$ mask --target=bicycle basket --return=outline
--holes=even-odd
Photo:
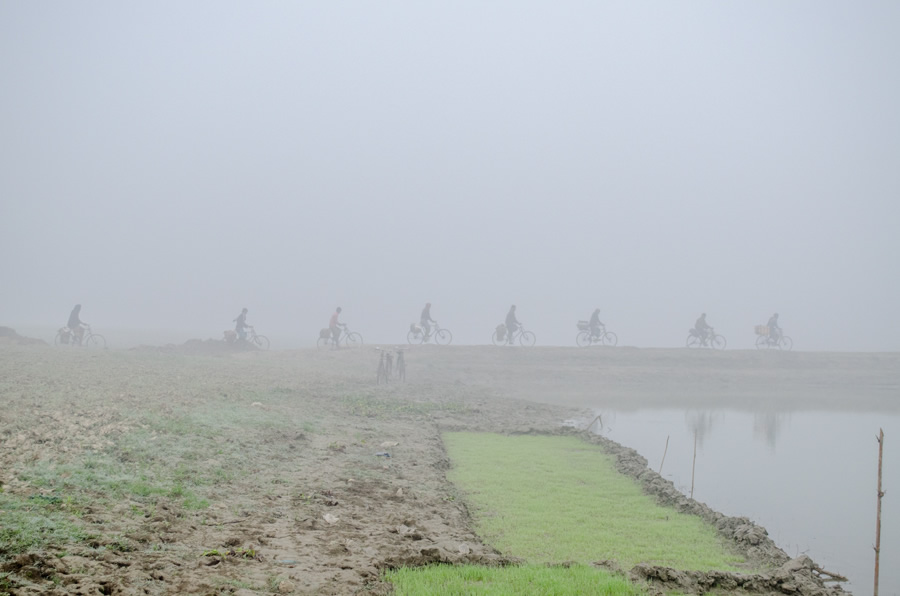
[[[583,320],[579,320],[577,323],[577,328],[582,331],[586,331],[588,330],[590,326],[588,321]]]
[[[331,332],[330,328],[322,328],[320,331],[319,337],[322,338],[327,338],[331,337]]]
[[[764,325],[756,325],[755,327],[755,331],[757,335],[766,336],[770,335],[769,334],[769,330],[768,326]]]
[[[499,324],[496,328],[496,332],[498,337],[500,340],[504,339],[506,335],[507,329],[505,324]]]
[[[416,323],[411,323],[410,326],[410,331],[414,333],[419,333],[421,330],[418,325],[414,324]]]

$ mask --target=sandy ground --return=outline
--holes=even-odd
[[[60,466],[98,452],[128,462],[125,439],[155,419],[173,429],[196,412],[246,412],[247,419],[280,422],[236,425],[227,432],[207,438],[200,465],[245,471],[201,490],[210,506],[189,510],[176,498],[126,498],[110,506],[83,507],[76,519],[95,537],[80,545],[61,545],[19,556],[0,552],[0,569],[9,574],[0,590],[15,594],[83,594],[262,593],[337,594],[388,592],[378,575],[383,568],[438,561],[500,563],[507,560],[474,535],[463,498],[444,478],[449,464],[440,439],[441,431],[466,429],[505,432],[560,432],[561,421],[583,415],[585,407],[725,406],[751,410],[764,404],[786,409],[823,408],[898,411],[900,354],[762,353],[673,350],[459,347],[421,346],[406,352],[407,381],[375,385],[379,353],[369,347],[356,351],[233,352],[213,342],[193,342],[177,347],[95,352],[0,341],[0,488],[9,495],[47,498],[46,489],[22,479],[22,471],[40,461]],[[741,549],[774,566],[788,561],[749,520],[723,518],[672,492],[635,454],[623,449],[619,466],[672,505],[708,518]],[[782,572],[782,580],[755,579],[758,593],[797,592],[796,574]],[[710,589],[709,578],[692,578],[683,591]],[[659,580],[659,570],[641,570],[640,577]],[[214,455],[234,453],[237,444],[240,460]],[[802,593],[822,593],[814,582]]]

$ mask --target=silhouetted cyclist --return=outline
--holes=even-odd
[[[596,338],[601,336],[601,329],[605,326],[599,319],[600,308],[596,308],[591,315],[589,324],[592,337]]]
[[[516,317],[516,305],[512,305],[506,316],[505,323],[507,331],[507,343],[512,344],[513,342],[513,333],[519,328],[520,324]]]
[[[702,313],[695,323],[694,329],[696,333],[701,340],[701,345],[706,345],[713,327],[706,322],[706,313]]]
[[[431,328],[430,324],[435,322],[432,318],[430,314],[431,303],[429,301],[425,306],[421,313],[420,318],[420,325],[424,332],[425,340],[429,339],[431,332]]]
[[[337,349],[339,346],[341,332],[341,328],[346,326],[339,322],[339,316],[342,311],[342,307],[337,307],[335,311],[330,318],[329,327],[331,331],[334,343],[333,349]]]
[[[777,343],[781,335],[781,329],[778,323],[778,313],[774,313],[768,321],[767,325],[769,333],[769,338],[772,343]]]
[[[84,334],[84,326],[87,324],[80,320],[80,312],[82,308],[80,304],[76,304],[70,314],[67,325],[73,335],[73,340],[77,345],[81,345]]]
[[[235,330],[238,336],[238,340],[246,340],[247,334],[246,330],[249,326],[246,322],[246,318],[248,311],[246,307],[241,310],[243,311],[232,321],[235,322]]]

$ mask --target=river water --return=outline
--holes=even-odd
[[[887,491],[882,503],[880,595],[900,596],[900,414],[801,411],[803,412],[755,413],[727,410],[686,411],[682,410],[596,411],[601,416],[602,428],[595,424],[594,430],[619,443],[637,450],[654,470],[659,471],[687,496],[691,493],[695,437],[696,443],[693,489],[694,498],[729,516],[746,516],[767,529],[771,538],[792,557],[805,553],[825,569],[850,578],[843,589],[859,594],[872,593],[874,577],[878,443],[875,438],[881,428],[885,431],[882,490]]]

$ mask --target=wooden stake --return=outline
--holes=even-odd
[[[692,469],[692,477],[690,498],[693,499],[694,489],[695,468],[696,460],[697,433],[695,430],[694,441],[694,447]]]
[[[882,468],[883,446],[883,437],[884,439],[883,429],[880,429],[879,436],[875,438],[879,444],[878,463],[877,494],[877,514],[876,519],[875,556],[874,585],[874,596],[878,596],[879,590],[879,571],[880,549],[881,513],[882,498],[886,493],[882,489]]]
[[[590,430],[599,419],[601,428],[602,430],[602,414],[598,414],[592,421],[585,429],[585,432]]]
[[[659,472],[660,476],[664,462],[666,455],[670,437],[668,434],[665,447],[660,466],[658,474]]]

